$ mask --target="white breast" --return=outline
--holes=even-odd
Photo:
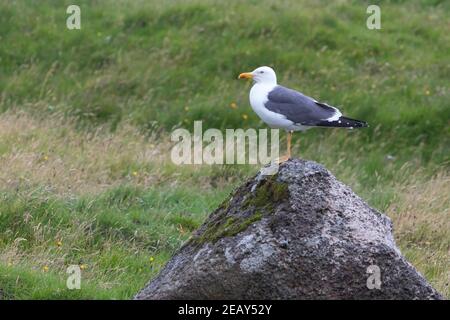
[[[273,128],[282,128],[288,130],[293,126],[293,122],[289,120],[284,116],[278,113],[273,112],[265,108],[264,104],[268,101],[268,93],[277,85],[270,85],[257,83],[251,88],[250,95],[250,103],[252,108],[259,117],[267,124]]]

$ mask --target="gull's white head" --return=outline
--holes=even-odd
[[[254,71],[245,73],[241,73],[238,78],[240,79],[247,78],[253,79],[256,83],[275,85],[277,84],[277,80],[275,72],[272,68],[266,66],[262,66],[255,69]]]

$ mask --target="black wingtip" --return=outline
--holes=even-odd
[[[361,123],[361,127],[369,127],[369,124],[368,123],[364,121],[360,121]]]
[[[339,123],[337,124],[341,124],[345,127],[354,128],[359,128],[368,127],[368,123],[364,121],[353,119],[345,117],[341,116],[337,122]]]
[[[328,127],[347,128],[351,129],[356,128],[360,128],[367,127],[369,126],[367,122],[359,120],[348,118],[343,116],[338,119],[334,121],[323,121],[318,124],[318,126]]]

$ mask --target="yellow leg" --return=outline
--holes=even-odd
[[[290,159],[291,155],[291,147],[292,131],[288,131],[287,134],[287,154],[284,156],[283,156],[278,159],[278,163],[280,164]]]
[[[292,135],[292,131],[289,131],[287,134],[287,158],[290,159],[291,157],[291,143]]]

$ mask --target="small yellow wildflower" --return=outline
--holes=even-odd
[[[138,172],[137,171],[133,171],[132,174],[134,177],[138,176]]]
[[[187,113],[189,111],[189,107],[187,106],[185,106],[184,109]]]
[[[149,259],[150,262],[153,262],[154,261],[154,257],[152,255]]]
[[[43,267],[42,270],[44,272],[48,272],[49,271],[49,267],[47,265]]]
[[[49,159],[48,156],[44,156],[43,159],[45,161],[47,161]]]
[[[61,247],[62,245],[62,241],[58,240],[56,243],[56,246]]]
[[[88,267],[87,266],[86,264],[82,264],[78,267],[80,267],[80,270],[84,270]]]
[[[426,90],[425,94],[428,96],[429,94],[430,96],[430,90]]]
[[[242,117],[245,121],[246,120],[248,119],[248,115],[247,114],[243,114]]]
[[[237,109],[237,104],[233,102],[230,104],[230,108],[235,109]]]

